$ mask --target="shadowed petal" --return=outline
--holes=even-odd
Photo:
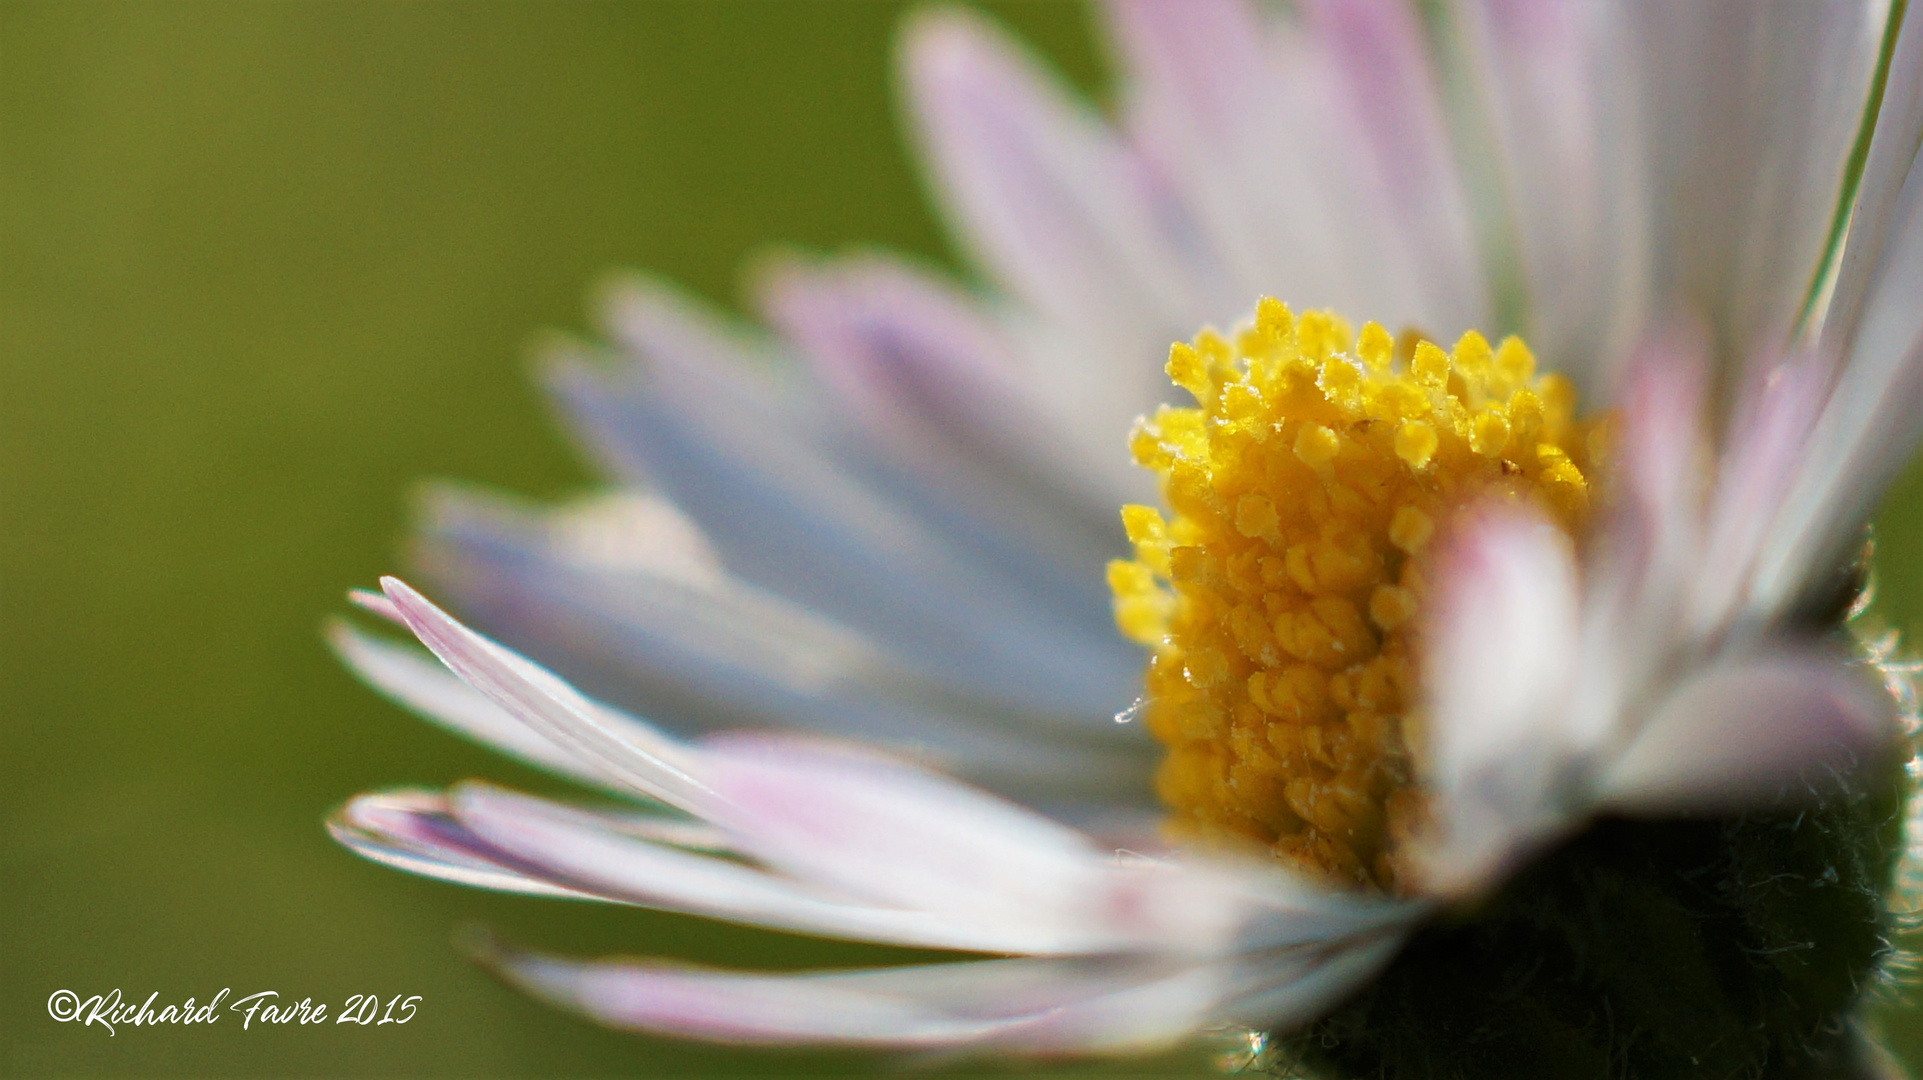
[[[1152,748],[1143,733],[1095,714],[1046,715],[1007,708],[948,690],[862,635],[720,573],[680,574],[638,557],[658,544],[620,524],[636,500],[625,495],[545,513],[481,493],[443,489],[429,501],[423,535],[423,562],[447,591],[510,646],[541,657],[590,695],[687,733],[746,727],[798,729],[860,739],[994,787],[1045,800],[1146,801]],[[603,533],[624,537],[613,559],[597,555]]]
[[[1429,712],[1416,757],[1435,800],[1434,831],[1418,852],[1425,886],[1444,894],[1474,887],[1515,856],[1520,845],[1563,823],[1559,799],[1578,741],[1558,723],[1576,657],[1578,608],[1576,570],[1568,538],[1552,523],[1521,507],[1491,508],[1469,523],[1442,560],[1423,668]]]
[[[1914,450],[1923,431],[1923,347],[1923,219],[1923,168],[1912,167],[1892,216],[1879,267],[1870,275],[1861,318],[1849,355],[1807,441],[1794,483],[1774,517],[1756,569],[1752,592],[1756,608],[1773,615],[1794,602],[1813,577],[1819,580],[1844,558],[1881,493]]]
[[[1131,487],[1115,480],[1122,463],[1109,445],[1097,453],[1064,437],[1068,429],[1059,416],[1074,404],[1041,394],[1016,341],[973,299],[898,260],[879,255],[826,261],[781,260],[762,272],[756,292],[769,321],[800,348],[823,383],[881,445],[869,455],[902,460],[912,471],[903,495],[939,488],[938,503],[961,503],[942,517],[945,529],[995,544],[989,554],[1002,564],[1042,563],[1048,576],[1090,586],[1073,572],[1092,550],[1113,545],[1112,507]],[[1060,590],[1064,583],[1033,575]],[[924,516],[943,507],[919,507]]]
[[[1860,667],[1815,651],[1754,658],[1710,668],[1674,690],[1597,781],[1600,796],[1610,808],[1645,813],[1737,810],[1786,788],[1821,787],[1831,771],[1844,769],[1890,746],[1897,733],[1894,702]]]
[[[615,1027],[737,1043],[858,1045],[912,1049],[962,1048],[1040,1052],[1139,1052],[1165,1047],[1194,1032],[1224,995],[1226,970],[1212,965],[1175,965],[1137,960],[1011,960],[785,975],[744,973],[635,962],[582,962],[508,951],[486,959],[522,988]]]
[[[799,422],[741,405],[734,396],[633,364],[610,369],[561,352],[547,370],[553,389],[583,431],[624,476],[658,484],[702,529],[731,573],[884,641],[957,691],[1037,711],[1104,715],[1126,703],[1140,677],[1128,649],[1105,625],[1100,606],[1062,604],[1060,593],[1026,584],[1000,564],[915,516],[849,471]]]

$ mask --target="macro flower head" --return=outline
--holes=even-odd
[[[1899,957],[1887,935],[1915,891],[1923,819],[1903,816],[1916,723],[1903,669],[1846,625],[1859,604],[1866,517],[1923,426],[1923,17],[1906,4],[1251,3],[1115,0],[1100,9],[1122,71],[1112,120],[1067,95],[1016,45],[967,11],[925,11],[904,31],[904,86],[935,194],[984,281],[978,290],[881,254],[771,263],[756,294],[773,334],[747,332],[653,279],[623,279],[602,300],[608,344],[553,343],[545,378],[614,489],[551,511],[457,488],[429,500],[420,569],[488,638],[394,578],[359,602],[412,632],[432,655],[341,625],[335,646],[370,683],[443,725],[581,783],[593,797],[566,803],[481,784],[361,795],[330,823],[341,842],[374,860],[477,887],[653,907],[802,933],[970,953],[949,962],[791,975],[575,959],[489,945],[487,962],[526,990],[614,1026],[711,1039],[1025,1054],[1147,1052],[1223,1028],[1259,1033],[1269,1064],[1329,1075],[1826,1075],[1867,1054],[1851,1012]]]

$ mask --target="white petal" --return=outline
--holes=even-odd
[[[1212,967],[1173,967],[1137,961],[1069,961],[1009,960],[788,975],[741,973],[643,963],[586,963],[510,951],[488,958],[508,977],[533,993],[616,1027],[740,1043],[861,1045],[902,1048],[971,1048],[1037,1051],[1140,1051],[1162,1047],[1194,1031],[1223,992],[1224,972]]]
[[[1386,273],[1412,269],[1420,309],[1410,313],[1427,331],[1449,339],[1467,328],[1487,324],[1488,302],[1484,272],[1463,187],[1442,113],[1439,89],[1416,11],[1398,0],[1315,0],[1305,5],[1308,26],[1333,63],[1344,90],[1334,107],[1351,118],[1353,144],[1343,146],[1344,153],[1361,155],[1372,167],[1361,179],[1377,186],[1395,229],[1376,269]]]
[[[536,767],[598,786],[627,790],[593,763],[534,731],[485,696],[450,674],[444,666],[420,650],[390,643],[358,631],[342,621],[328,625],[328,640],[337,653],[359,676],[397,702],[455,732]]]
[[[773,874],[734,861],[677,850],[612,828],[600,815],[474,783],[454,792],[453,815],[481,841],[547,876],[625,903],[783,930],[915,947],[997,952],[1081,952],[1083,944],[1046,933],[1023,933],[1023,927],[874,903],[866,899]]]
[[[1648,337],[1630,367],[1622,409],[1615,487],[1591,554],[1584,610],[1582,659],[1561,725],[1577,745],[1601,745],[1613,736],[1627,692],[1654,676],[1673,656],[1691,589],[1716,572],[1701,565],[1701,518],[1709,447],[1704,431],[1711,369],[1705,337],[1694,324],[1676,324]]]
[[[654,478],[703,528],[731,573],[882,640],[955,688],[1010,705],[1061,713],[1108,714],[1126,703],[1139,680],[1139,662],[1092,605],[1066,610],[1041,589],[1025,588],[990,561],[979,559],[858,480],[798,430],[734,408],[734,402],[634,368],[616,373],[557,359],[549,372],[554,390],[580,425],[615,456],[639,462],[627,475]]]
[[[541,513],[477,493],[446,491],[428,503],[421,560],[454,598],[512,646],[544,658],[595,696],[686,732],[753,726],[801,728],[862,739],[967,775],[1002,790],[1060,798],[1147,799],[1152,750],[1145,735],[1096,715],[1049,716],[1015,711],[946,690],[863,636],[732,579],[674,573],[637,563],[637,556],[582,558],[571,527],[576,512]],[[647,544],[653,536],[638,536],[621,546]]]
[[[1166,1048],[1224,1021],[1287,1026],[1314,1019],[1389,958],[1400,942],[1392,938],[1318,950],[1252,955],[1232,961],[1186,964],[1142,958],[1024,959],[779,975],[723,971],[645,962],[582,962],[488,947],[483,957],[528,990],[612,1026],[730,1042],[847,1045],[1043,1054],[1140,1053]]]
[[[1756,594],[1758,564],[1773,533],[1784,529],[1785,511],[1800,470],[1808,463],[1812,433],[1824,407],[1825,387],[1832,375],[1819,352],[1801,352],[1783,360],[1767,379],[1753,385],[1730,421],[1707,514],[1703,551],[1689,589],[1689,628],[1693,635],[1706,640],[1739,621],[1762,626],[1780,614],[1773,608],[1781,601]]]
[[[1614,381],[1600,366],[1618,361],[1629,349],[1627,335],[1642,323],[1648,298],[1645,278],[1651,243],[1646,192],[1640,182],[1643,146],[1616,68],[1623,63],[1624,50],[1609,47],[1614,23],[1609,5],[1557,0],[1478,0],[1458,6],[1470,51],[1465,68],[1485,97],[1517,236],[1530,302],[1526,331],[1535,350],[1577,381],[1586,395],[1601,395]]]
[[[909,23],[903,38],[903,79],[935,191],[969,252],[1034,315],[1031,375],[1042,383],[1044,396],[1075,402],[1088,446],[1101,447],[1095,433],[1115,434],[1169,393],[1160,367],[1169,341],[1188,338],[1202,321],[1229,321],[1243,313],[1255,297],[1236,297],[1229,307],[1206,290],[1216,275],[1211,257],[1193,243],[1188,213],[1156,175],[1087,109],[1038,70],[1013,43],[971,13],[944,10],[923,13]]]
[[[1923,432],[1923,304],[1923,186],[1923,168],[1912,168],[1893,215],[1882,263],[1872,277],[1860,327],[1846,363],[1808,441],[1795,481],[1773,520],[1756,568],[1752,592],[1756,609],[1774,614],[1793,602],[1813,578],[1821,580],[1845,557],[1880,493],[1908,459]]]
[[[1254,912],[1248,901],[1209,875],[1151,864],[1113,861],[1080,835],[1041,816],[933,774],[834,747],[791,740],[733,739],[709,744],[712,783],[729,801],[720,823],[736,834],[745,850],[796,877],[894,906],[949,914],[969,922],[1029,930],[1084,944],[1045,951],[1084,951],[1094,948],[1217,949],[1241,931]]]
[[[1672,691],[1597,782],[1601,796],[1613,808],[1638,812],[1727,811],[1762,802],[1782,790],[1822,785],[1830,775],[1891,746],[1897,732],[1892,698],[1868,679],[1863,668],[1814,651],[1761,657],[1714,666]]]
[[[466,629],[398,579],[382,578],[383,590],[424,645],[467,683],[539,734],[571,752],[600,764],[608,773],[643,794],[697,814],[713,804],[713,794],[691,773],[696,764],[691,753],[650,727],[591,702],[548,671]]]
[[[527,895],[597,900],[609,898],[560,883],[522,866],[478,841],[451,818],[444,798],[439,793],[408,789],[357,796],[328,820],[327,827],[334,839],[368,860],[423,876],[467,886]]]
[[[1317,888],[1276,868],[1232,862],[1162,862],[1099,851],[1083,836],[1048,819],[941,776],[842,746],[791,739],[739,737],[707,743],[712,784],[729,798],[726,810],[715,819],[736,834],[740,848],[797,877],[895,906],[949,912],[968,920],[992,920],[1109,949],[1210,952],[1233,940],[1266,946],[1338,939],[1409,919],[1411,904],[1367,901]]]
[[[1444,894],[1474,889],[1513,859],[1522,845],[1564,824],[1561,798],[1578,740],[1561,726],[1567,684],[1576,661],[1578,603],[1576,571],[1568,539],[1555,525],[1519,507],[1486,510],[1453,542],[1438,570],[1424,668],[1428,715],[1416,756],[1435,801],[1435,831],[1417,853],[1427,889]]]
[[[1264,49],[1270,35],[1251,6],[1239,0],[1202,0],[1176,5],[1149,0],[1114,0],[1103,5],[1104,20],[1127,70],[1118,87],[1123,96],[1125,131],[1192,208],[1198,230],[1196,263],[1214,282],[1207,289],[1228,310],[1245,307],[1265,291],[1299,305],[1332,305],[1358,273],[1334,241],[1323,200],[1329,182],[1320,178],[1308,155],[1283,152],[1297,133],[1286,126],[1281,75]],[[1198,321],[1219,315],[1203,309],[1194,313]]]
[[[1067,442],[1053,416],[1064,404],[1047,398],[1022,372],[1017,342],[976,303],[927,274],[878,255],[816,263],[792,259],[773,264],[760,277],[758,293],[767,318],[806,353],[819,377],[877,443],[850,459],[881,459],[894,468],[875,469],[877,482],[887,483],[893,471],[906,472],[890,491],[959,542],[1072,602],[1105,612],[1108,604],[1085,569],[1118,545],[1113,503],[1102,498],[1105,485],[1084,466],[1084,450]],[[1107,456],[1119,457],[1112,432]]]
[[[1633,81],[1647,139],[1654,244],[1651,285],[1663,309],[1687,303],[1707,316],[1728,357],[1766,354],[1795,320],[1815,275],[1869,89],[1881,40],[1881,25],[1868,4],[1824,5],[1778,0],[1767,3],[1625,5],[1628,54],[1642,63]]]
[[[963,238],[1018,295],[1058,322],[1107,337],[1123,326],[1150,327],[1191,318],[1200,303],[1179,272],[1179,254],[1166,243],[1150,182],[1111,131],[1028,58],[1019,45],[977,17],[957,10],[925,13],[907,27],[903,49],[906,87],[934,172],[936,192],[960,224]],[[1140,343],[1140,334],[1119,336]]]

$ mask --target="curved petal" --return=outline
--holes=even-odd
[[[454,732],[535,767],[595,786],[610,787],[625,794],[626,787],[597,768],[593,762],[535,732],[476,690],[450,675],[445,667],[416,648],[400,646],[354,629],[343,621],[335,621],[327,627],[328,642],[357,675],[396,702]]]
[[[1210,254],[1194,245],[1185,207],[1101,121],[1040,71],[1015,44],[976,16],[954,9],[917,14],[904,31],[902,79],[937,199],[949,213],[956,234],[980,264],[1037,316],[1055,362],[1033,373],[1048,382],[1049,392],[1073,395],[1083,415],[1114,433],[1166,395],[1159,365],[1167,343],[1191,335],[1199,322],[1235,318],[1254,298],[1210,296],[1204,283],[1215,277]]]
[[[553,389],[580,426],[624,476],[658,484],[703,530],[732,574],[885,641],[949,687],[1009,705],[1053,712],[1105,715],[1126,703],[1139,679],[1136,660],[1103,622],[1096,605],[1064,606],[1047,590],[1030,587],[864,483],[826,451],[802,423],[742,404],[753,398],[633,364],[607,369],[563,353],[548,368]]]
[[[939,514],[947,531],[991,544],[990,556],[1003,565],[1041,564],[1031,577],[1058,590],[1094,584],[1077,575],[1094,552],[1114,546],[1110,469],[1096,466],[1088,447],[1072,442],[1055,415],[1065,404],[1045,397],[1027,373],[1019,344],[977,302],[898,260],[874,255],[817,262],[788,259],[770,265],[758,279],[758,298],[768,320],[809,357],[812,370],[880,445],[862,456],[904,460],[913,473],[902,495],[936,489],[919,512]],[[1110,446],[1102,459],[1119,459]]]
[[[1411,313],[1428,332],[1448,341],[1471,327],[1487,324],[1489,297],[1465,192],[1441,106],[1439,87],[1416,10],[1399,0],[1312,0],[1304,5],[1308,28],[1333,62],[1341,90],[1333,107],[1348,114],[1353,142],[1345,151],[1366,156],[1370,166],[1361,179],[1378,187],[1395,229],[1376,269],[1387,273],[1399,265],[1420,269],[1413,285],[1422,307]]]
[[[488,946],[482,957],[524,989],[614,1027],[737,1043],[855,1045],[907,1049],[957,1049],[975,1052],[1136,1054],[1167,1048],[1228,1017],[1287,1025],[1313,1019],[1385,961],[1396,943],[1392,939],[1314,951],[1249,956],[1233,961],[1179,963],[1141,958],[1018,959],[791,974],[733,972],[637,961],[582,962]]]
[[[614,829],[597,814],[473,783],[454,792],[451,812],[480,841],[549,877],[626,903],[781,930],[916,947],[989,952],[1054,954],[1092,951],[1085,941],[1062,937],[1053,927],[884,904],[728,859],[686,852]]]
[[[1898,732],[1894,702],[1854,663],[1814,651],[1761,656],[1711,667],[1672,691],[1598,779],[1599,797],[1611,808],[1643,814],[1738,809],[1787,788],[1819,787],[1835,773],[1891,746]]]
[[[1210,863],[1184,864],[1108,856],[1079,834],[1026,809],[912,766],[825,743],[740,737],[696,747],[677,743],[646,725],[588,700],[549,672],[469,630],[391,577],[383,582],[388,598],[421,640],[469,685],[541,736],[595,763],[632,789],[677,807],[726,831],[731,847],[814,889],[950,919],[960,927],[994,928],[1082,944],[1074,949],[1202,953],[1221,952],[1246,939],[1269,944],[1337,939],[1407,919],[1411,904],[1362,902],[1317,890],[1274,869]],[[516,843],[511,830],[487,832],[462,810],[464,824],[529,865],[558,857],[554,843]],[[565,875],[591,877],[592,859],[568,866]]]
[[[715,795],[690,772],[697,766],[690,751],[649,726],[589,701],[555,675],[464,627],[397,578],[382,578],[383,590],[418,638],[467,684],[546,739],[583,758],[597,762],[608,773],[641,794],[696,814],[713,805]]]
[[[1220,965],[1173,965],[1135,960],[1009,960],[781,975],[720,971],[646,962],[582,962],[528,953],[496,952],[487,960],[521,988],[614,1027],[734,1043],[849,1045],[909,1049],[969,1049],[985,1051],[1137,1053],[1169,1046],[1206,1024],[1210,1008],[1227,996],[1228,970]]]
[[[613,899],[555,881],[540,870],[525,866],[474,838],[452,818],[445,799],[438,793],[414,788],[358,795],[327,820],[329,834],[346,848],[371,861],[419,875],[466,886],[527,895],[609,901]]]
[[[658,546],[655,535],[614,521],[636,507],[632,497],[541,513],[479,493],[445,490],[429,500],[420,560],[459,603],[515,647],[540,656],[593,695],[686,732],[749,726],[800,729],[862,739],[958,772],[1000,790],[1053,799],[1114,799],[1117,792],[1146,794],[1151,752],[1147,739],[1095,715],[1042,715],[955,693],[909,667],[869,638],[715,571],[677,572],[637,554]],[[601,553],[604,532],[620,537],[616,551]]]
[[[1561,726],[1563,703],[1577,655],[1579,605],[1575,564],[1568,539],[1556,525],[1519,506],[1486,510],[1455,539],[1440,566],[1424,664],[1428,715],[1415,755],[1435,804],[1432,830],[1415,852],[1424,886],[1444,895],[1474,889],[1505,867],[1523,845],[1564,824],[1560,800],[1581,740]]]
[[[1615,6],[1570,0],[1476,0],[1458,5],[1469,57],[1463,66],[1480,93],[1489,118],[1529,300],[1526,328],[1532,346],[1590,395],[1603,394],[1613,383],[1611,368],[1633,344],[1627,339],[1648,314],[1649,247],[1658,241],[1649,224],[1651,191],[1636,181],[1646,166],[1644,145],[1620,70],[1623,50],[1609,47],[1620,32]]]
[[[1769,525],[1750,588],[1754,608],[1773,615],[1797,600],[1805,587],[1842,561],[1881,492],[1911,455],[1923,433],[1923,411],[1915,406],[1923,397],[1923,291],[1923,168],[1913,168],[1904,186],[1877,271],[1873,276],[1852,350],[1809,433],[1801,460]]]

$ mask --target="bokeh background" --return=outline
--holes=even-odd
[[[590,484],[524,374],[524,344],[540,327],[585,328],[581,297],[612,266],[654,268],[732,306],[742,263],[775,242],[822,250],[879,244],[954,265],[898,137],[890,64],[898,3],[276,2],[0,2],[0,1071],[13,1076],[459,1076],[724,1075],[868,1070],[863,1058],[722,1050],[608,1033],[520,998],[466,962],[449,942],[456,927],[478,921],[522,940],[584,953],[632,951],[772,967],[869,962],[883,953],[630,911],[500,897],[419,881],[358,861],[326,840],[319,821],[343,797],[368,787],[485,775],[539,787],[538,780],[403,714],[345,676],[321,645],[317,629],[348,588],[400,567],[409,493],[423,477],[460,477],[547,498]],[[116,1036],[47,1018],[48,994],[115,989],[168,1003],[230,987],[339,1004],[353,993],[424,996],[407,1026],[125,1028]],[[1883,512],[1882,612],[1897,625],[1923,631],[1923,477],[1914,470]],[[1077,84],[1099,95],[1107,76],[1082,6],[1038,2],[987,4]],[[1193,1054],[1152,1063],[1165,1072],[1199,1067]],[[1923,1022],[1900,1024],[1923,1060]]]

